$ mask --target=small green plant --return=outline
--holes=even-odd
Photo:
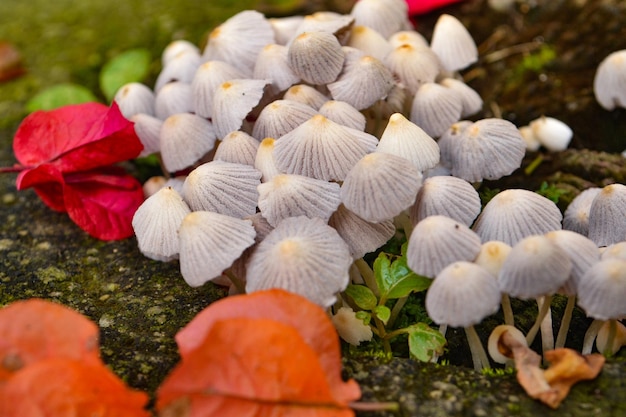
[[[568,192],[567,190],[560,188],[553,184],[549,184],[545,181],[541,183],[540,188],[536,192],[541,195],[549,199],[555,203],[559,202],[560,197]]]

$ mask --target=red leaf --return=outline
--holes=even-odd
[[[14,372],[39,361],[50,358],[64,358],[81,360],[87,363],[100,363],[98,344],[99,329],[95,324],[80,314],[64,306],[51,302],[38,299],[31,299],[24,301],[17,301],[4,308],[0,309],[0,383],[10,377]]]
[[[212,327],[217,321],[234,318],[265,318],[280,322],[298,330],[304,342],[312,348],[319,358],[320,365],[326,374],[333,393],[337,401],[342,403],[353,401],[359,397],[360,393],[356,384],[348,386],[341,378],[341,354],[338,336],[333,325],[325,311],[317,305],[298,295],[279,289],[255,292],[250,294],[233,296],[219,300],[203,310],[186,326],[177,333],[175,337],[183,360],[194,351],[198,349]]]
[[[355,415],[349,407],[347,398],[340,402],[337,397],[328,381],[326,371],[321,365],[317,352],[304,340],[295,328],[271,319],[232,318],[215,322],[199,348],[188,354],[167,378],[158,391],[157,408],[162,412],[162,416],[171,415],[193,417],[241,417],[285,416],[350,417]],[[343,384],[354,394],[352,400],[357,399],[361,394],[354,380]],[[312,326],[307,317],[300,317],[307,327]]]
[[[144,409],[149,397],[144,393],[127,388],[121,380],[101,363],[88,363],[83,361],[64,358],[55,358],[35,363],[14,374],[6,383],[0,386],[0,415],[4,417],[39,417],[43,416],[58,417],[65,416],[88,417],[148,417],[149,413]]]
[[[427,13],[437,8],[461,1],[462,0],[406,0],[409,7],[409,15],[422,14]]]

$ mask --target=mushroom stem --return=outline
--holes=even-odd
[[[439,332],[445,339],[445,337],[447,330],[447,324],[441,324],[439,327]],[[437,363],[438,361],[439,356],[437,353],[433,353],[433,355],[430,361],[432,363]]]
[[[604,323],[604,320],[595,319],[590,325],[587,330],[584,337],[583,342],[582,355],[590,354],[592,350],[594,342],[597,336],[598,332]]]
[[[617,322],[615,319],[611,319],[608,324],[609,328],[609,332],[607,338],[607,342],[605,347],[602,353],[605,357],[609,357],[613,355],[612,347],[617,333]]]
[[[375,278],[373,270],[370,267],[363,259],[364,258],[359,258],[354,261],[354,263],[366,284],[373,293],[378,297],[380,294]]]
[[[241,279],[239,279],[230,269],[224,272],[224,273],[231,281],[236,288],[239,293],[240,294],[244,294],[246,293],[245,284]]]
[[[542,342],[542,351],[545,352],[554,349],[554,337],[552,323],[552,318],[551,309],[549,308],[544,318],[541,322],[540,328],[541,332]]]
[[[541,323],[549,311],[552,298],[552,295],[547,295],[543,297],[543,302],[540,309],[534,324],[528,332],[526,338],[528,346],[531,346],[539,329],[540,329]]]
[[[478,371],[490,367],[490,364],[487,355],[481,342],[477,334],[473,325],[464,328],[471,352],[474,365],[474,369]]]
[[[566,342],[567,336],[573,312],[575,305],[576,295],[568,296],[567,303],[564,311],[560,326],[555,345],[555,349],[564,347]]]
[[[387,325],[389,328],[393,328],[393,324],[395,320],[406,303],[408,299],[408,296],[406,296],[398,299],[397,300],[393,307],[391,311],[389,321],[388,319]]]
[[[506,325],[514,326],[514,317],[511,305],[510,298],[508,294],[502,294],[501,303],[502,308],[504,317],[504,321]]]
[[[397,226],[403,230],[407,239],[411,236],[413,229],[413,225],[406,211],[399,214],[394,218],[394,222]]]

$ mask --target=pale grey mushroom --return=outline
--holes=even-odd
[[[256,156],[259,145],[259,141],[243,131],[233,131],[224,137],[218,146],[213,159],[228,162],[254,166]]]
[[[597,69],[594,79],[593,87],[596,99],[601,106],[607,110],[612,110],[616,107],[626,108],[626,50],[620,50],[612,53],[602,60]]]
[[[460,119],[463,108],[463,104],[461,96],[453,90],[442,85],[432,82],[426,82],[419,87],[413,99],[410,116],[410,120],[421,128],[432,137],[439,137]]]
[[[602,189],[599,187],[594,187],[584,190],[573,199],[565,211],[563,217],[563,229],[573,231],[588,237],[589,229],[589,214],[592,202]]]
[[[594,199],[591,205],[589,213],[589,233],[588,237],[595,242],[597,246],[606,246],[626,240],[626,199],[626,185],[616,183],[605,186]]]
[[[132,82],[126,84],[119,88],[114,97],[114,101],[118,104],[121,113],[128,119],[137,114],[145,114],[153,117],[155,113],[155,94],[150,88],[143,84],[136,82]]]
[[[352,27],[350,37],[347,45],[358,49],[369,55],[373,56],[382,61],[384,60],[387,55],[393,48],[384,36],[375,30],[367,26],[358,25]]]
[[[213,96],[220,85],[229,80],[236,79],[244,79],[246,73],[223,61],[209,61],[202,64],[197,70],[191,83],[191,90],[194,110],[197,115],[207,118],[211,118],[213,114]]]
[[[276,100],[266,105],[261,111],[254,125],[251,135],[260,141],[267,137],[278,138],[286,134],[311,118],[317,113],[315,109],[308,105],[297,101],[282,99],[284,100]]]
[[[269,44],[264,47],[258,55],[253,74],[253,78],[258,79],[266,79],[271,80],[271,89],[274,94],[278,94],[301,81],[301,79],[293,70],[289,65],[287,55],[287,47],[283,45],[273,44]]]
[[[213,97],[213,121],[218,139],[224,138],[229,133],[236,130],[240,130],[246,117],[260,102],[264,94],[265,86],[269,84],[269,80],[239,79],[225,81],[217,89]]]
[[[168,117],[163,123],[160,130],[160,139],[159,146],[163,163],[166,169],[170,172],[178,171],[191,166],[197,162],[206,154],[214,148],[216,138],[214,129],[212,123],[202,117],[189,113],[180,113]]]
[[[156,94],[155,101],[155,116],[163,121],[172,115],[183,113],[193,113],[192,92],[191,87],[189,84],[178,81],[174,81],[167,84]]]
[[[294,72],[303,80],[308,83],[316,85],[322,85],[335,81],[342,69],[345,57],[338,39],[332,33],[324,32],[304,32],[299,35],[290,43],[287,54],[289,65]]]
[[[129,118],[134,124],[135,132],[143,145],[143,149],[139,156],[144,157],[160,151],[160,133],[163,122],[162,120],[148,114],[138,113]]]
[[[314,88],[305,84],[299,84],[289,88],[284,95],[282,99],[296,101],[305,104],[317,110],[327,101],[331,99]]]
[[[457,71],[467,67],[478,60],[478,54],[477,47],[470,33],[456,17],[448,14],[442,14],[438,19],[433,30],[433,34],[430,46],[433,51],[439,58],[445,70],[451,72]]]
[[[192,50],[185,50],[170,58],[163,67],[158,76],[155,85],[154,90],[158,92],[167,84],[173,81],[178,81],[190,84],[197,69],[201,65],[202,59],[198,51]]]
[[[319,113],[331,120],[339,124],[358,130],[364,131],[366,127],[366,119],[364,115],[350,104],[346,102],[335,100],[329,100],[319,109]]]
[[[440,71],[441,67],[439,60],[432,50],[426,46],[414,46],[410,44],[401,44],[391,51],[384,60],[385,64],[398,79],[403,87],[413,96],[424,83],[434,83]]]
[[[355,20],[355,25],[360,25],[367,26],[375,30],[385,37],[389,37],[396,32],[404,29],[408,26],[407,23],[408,7],[406,2],[401,0],[362,0],[355,3],[350,13]]]

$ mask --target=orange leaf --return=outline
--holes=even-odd
[[[264,290],[245,295],[232,296],[218,301],[201,311],[190,323],[177,333],[176,338],[180,353],[183,359],[200,345],[205,338],[210,328],[219,320],[241,317],[246,318],[267,318],[283,323],[296,329],[306,344],[310,346],[317,355],[321,366],[327,376],[331,389],[337,401],[344,403],[356,400],[361,396],[358,387],[346,386],[341,377],[341,356],[339,340],[335,329],[327,314],[322,308],[299,295],[280,289]]]
[[[13,374],[0,388],[0,415],[4,417],[39,417],[44,416],[57,417],[61,416],[118,417],[148,417],[149,413],[143,409],[149,399],[145,393],[128,389],[120,379],[101,363],[97,364],[64,358],[53,358],[34,363]]]
[[[270,319],[233,318],[214,322],[199,348],[187,354],[159,388],[157,406],[161,416],[211,417],[255,417],[270,416],[351,417],[355,415],[346,402],[337,400],[316,352],[301,336],[295,328]],[[342,388],[360,397],[358,385],[353,381],[347,381]],[[303,320],[307,327],[314,325]]]
[[[0,310],[0,383],[10,377],[12,373],[26,366],[46,358],[60,357],[74,359],[80,359],[89,363],[100,363],[98,344],[99,329],[96,325],[78,312],[64,306],[51,302],[39,299],[28,300],[15,302]]]

